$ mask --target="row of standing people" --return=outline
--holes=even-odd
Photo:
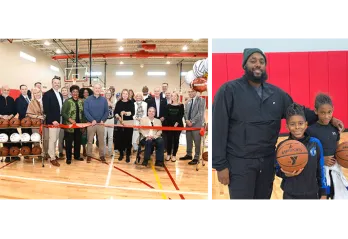
[[[122,121],[126,124],[130,124],[139,125],[142,118],[146,117],[148,108],[153,107],[156,109],[155,118],[160,119],[162,126],[179,127],[184,127],[183,118],[186,118],[186,127],[201,127],[204,121],[205,101],[201,98],[196,96],[196,92],[192,90],[189,91],[190,101],[188,101],[186,107],[179,102],[179,95],[175,93],[166,92],[166,97],[163,99],[159,88],[154,88],[154,97],[147,97],[144,101],[144,93],[135,93],[135,102],[130,100],[128,90],[124,89],[121,93],[121,99],[115,104],[112,100],[112,91],[107,91],[105,95],[108,103],[109,112],[107,124],[112,124],[114,115],[118,121]],[[130,162],[130,156],[132,147],[136,151],[138,147],[139,130],[127,128],[116,128],[115,132],[112,128],[106,128],[104,142],[108,141],[108,149],[109,155],[113,155],[112,150],[112,139],[115,139],[115,149],[120,152],[119,160],[121,161],[126,153],[126,162]],[[180,159],[192,160],[189,164],[194,164],[198,163],[200,151],[200,145],[201,139],[198,131],[186,131],[187,143],[187,154]],[[176,155],[178,150],[181,131],[163,131],[162,136],[164,140],[164,147],[167,154],[166,160],[176,162]],[[195,144],[196,151],[193,159],[192,154],[193,141]]]

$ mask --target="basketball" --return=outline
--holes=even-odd
[[[34,146],[31,151],[32,155],[38,155],[42,153],[42,150],[40,146]]]
[[[193,67],[193,72],[195,76],[195,77],[199,78],[203,76],[207,71],[207,69],[205,67],[205,60],[199,60],[196,62],[195,63]]]
[[[33,119],[32,118],[31,123],[33,127],[37,127],[41,126],[41,120],[39,119]]]
[[[20,149],[18,147],[14,146],[10,148],[10,155],[12,156],[16,156],[20,153]]]
[[[9,126],[9,120],[5,119],[0,119],[0,128],[5,128]]]
[[[208,161],[208,152],[204,152],[202,155],[202,159],[205,161]]]
[[[21,122],[21,126],[24,127],[30,127],[31,125],[31,119],[28,117],[26,117],[22,119]]]
[[[296,171],[301,169],[305,167],[308,161],[308,151],[306,147],[301,142],[294,140],[288,140],[283,143],[280,146],[277,150],[277,154],[276,154],[279,165],[283,170],[290,172]]]
[[[0,156],[8,156],[9,152],[9,149],[6,147],[1,147],[0,150]]]
[[[9,123],[10,127],[19,127],[21,124],[20,120],[17,118],[12,118]]]
[[[29,155],[31,152],[31,150],[29,146],[23,146],[21,149],[21,154],[24,155]]]
[[[338,164],[345,168],[348,168],[348,142],[343,142],[339,144],[336,150],[336,154],[335,154]]]
[[[200,92],[208,91],[207,90],[207,79],[205,78],[198,78],[194,79],[192,83],[192,87],[195,91]]]

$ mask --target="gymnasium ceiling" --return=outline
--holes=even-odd
[[[93,65],[101,64],[116,65],[122,61],[125,65],[153,65],[172,64],[177,64],[182,62],[184,64],[192,64],[198,60],[208,57],[208,39],[92,39],[92,56]],[[34,48],[57,60],[62,67],[75,65],[76,39],[1,39],[0,42],[10,44],[10,42],[15,43],[20,43]],[[89,66],[89,55],[90,39],[78,39],[78,44],[77,52],[79,56],[78,66]],[[183,46],[187,46],[187,50],[183,50]]]

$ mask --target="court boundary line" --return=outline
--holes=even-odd
[[[129,173],[123,170],[122,169],[115,166],[112,166],[116,169],[124,173],[129,176],[134,178],[140,182],[144,184],[150,188],[156,189],[155,188],[144,181]],[[157,174],[156,169],[153,167],[152,169],[155,175],[155,178],[158,185],[161,190],[163,190],[163,188],[159,180],[159,178]],[[167,199],[171,200],[172,199],[163,193],[161,193],[163,199]],[[102,160],[92,157],[91,158],[96,160],[100,162]],[[181,194],[179,194],[180,198],[183,199],[184,199],[183,195]],[[105,164],[109,165],[109,163],[105,162]],[[111,158],[114,159],[114,158],[115,157]]]
[[[180,191],[180,190],[175,181],[171,175],[169,171],[165,165],[164,164],[165,171],[166,169],[167,174],[172,182],[174,186],[176,189],[176,190]],[[185,199],[183,195],[184,194],[179,194],[180,198],[184,200]]]
[[[155,165],[151,165],[152,170],[154,174],[155,178],[156,181],[160,190],[163,190],[162,183],[161,185],[160,179],[154,166]],[[165,193],[161,193],[161,195],[163,199],[167,199],[168,198]]]
[[[195,195],[208,196],[208,193],[196,192],[190,192],[167,190],[150,189],[134,188],[130,187],[114,186],[109,186],[94,184],[90,184],[71,182],[53,180],[49,180],[36,178],[32,178],[17,176],[6,175],[0,174],[0,178],[8,178],[19,179],[23,180],[34,181],[50,183],[62,184],[79,186],[92,187],[99,188],[114,189],[123,190],[134,191],[155,192],[160,193],[164,192],[169,193],[178,194],[178,192],[183,193],[181,194]]]
[[[17,162],[17,160],[13,161],[4,165],[1,167],[0,166],[0,170],[11,164],[15,162]]]
[[[132,177],[141,182],[149,187],[154,189],[154,187],[148,184],[144,181],[129,173],[115,166],[114,167],[114,168]],[[163,191],[162,183],[161,185],[160,180],[155,168],[154,167],[153,165],[151,166],[155,176],[156,181],[161,191],[162,189]],[[176,189],[176,190],[180,191],[180,190],[175,181],[172,177],[166,166],[164,166],[168,176]],[[162,194],[162,198],[165,199],[172,199],[163,193]],[[183,200],[185,200],[183,194],[179,194],[180,198]],[[90,157],[100,162],[101,162],[101,160],[93,157]],[[105,162],[105,164],[109,165],[109,163]]]
[[[116,169],[135,179],[140,182],[144,184],[150,188],[156,189],[154,187],[144,181],[137,177],[121,169],[116,166],[112,166]],[[91,157],[91,158],[96,160],[104,164],[109,165],[109,163],[105,162],[101,162],[101,160],[93,157]]]

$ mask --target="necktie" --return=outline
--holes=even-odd
[[[188,120],[191,120],[191,116],[193,105],[193,98],[191,101],[191,104],[188,115]]]
[[[25,98],[26,100],[29,105],[29,100],[26,96]]]

